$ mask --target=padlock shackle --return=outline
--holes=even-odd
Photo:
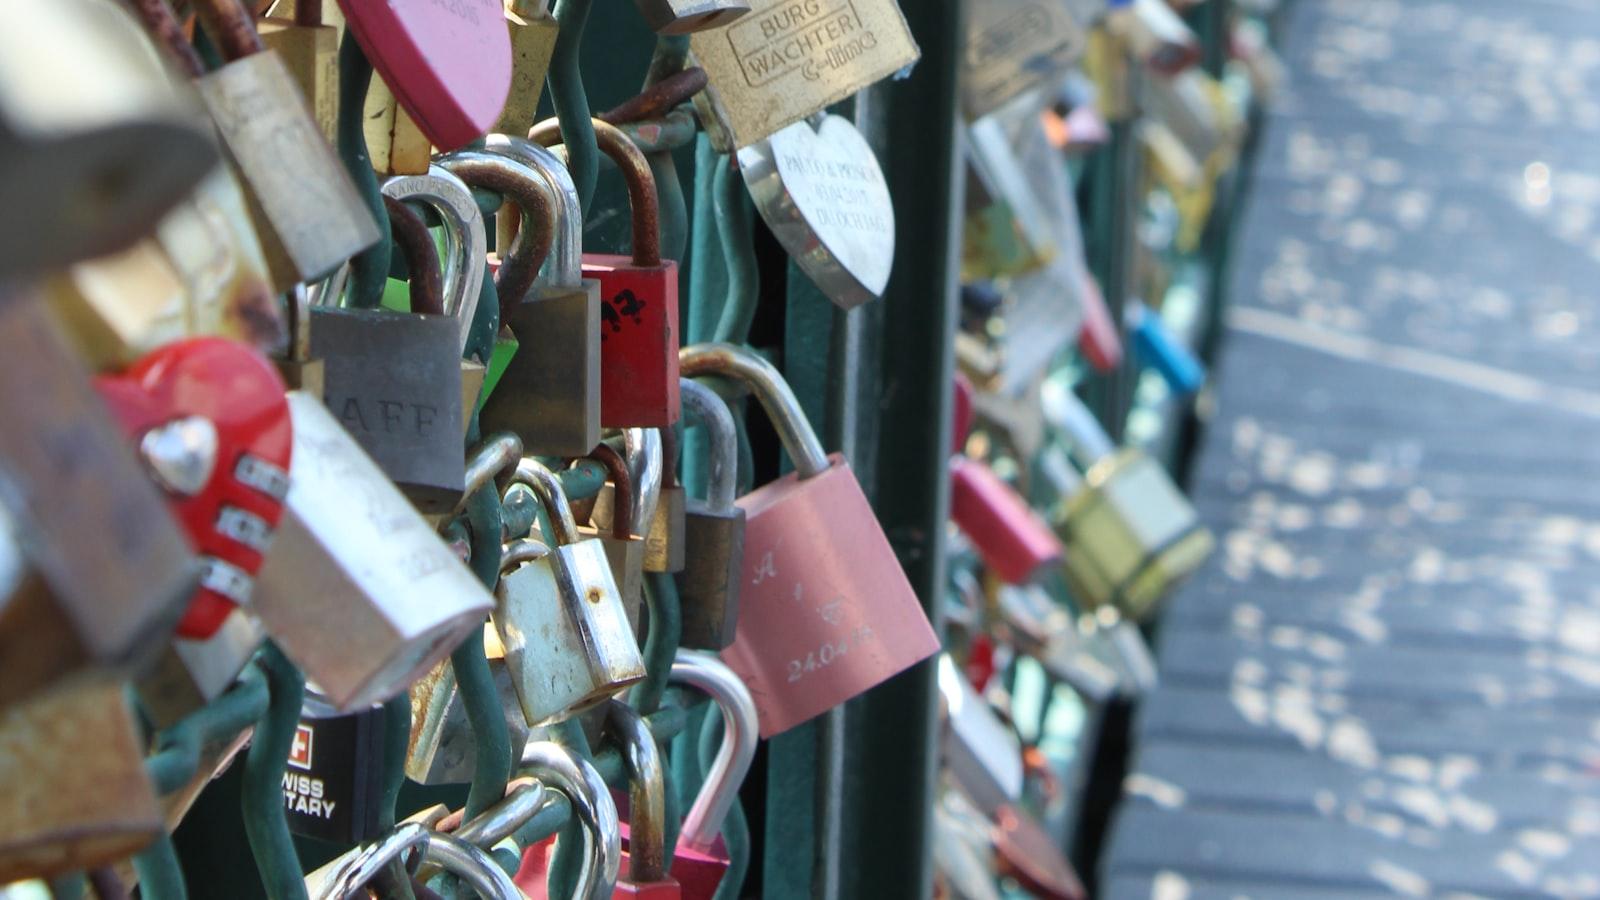
[[[439,158],[438,163],[470,185],[494,191],[507,198],[519,208],[523,222],[509,248],[501,248],[502,260],[496,276],[496,288],[503,304],[510,306],[521,302],[532,287],[539,269],[551,251],[558,223],[557,212],[558,201],[548,181],[528,165],[502,154],[481,150],[459,150]]]
[[[614,698],[606,703],[605,732],[620,750],[629,782],[630,811],[629,880],[636,884],[661,882],[669,875],[666,857],[666,816],[665,777],[659,751],[652,732],[637,711],[625,702]]]
[[[141,23],[157,44],[165,48],[169,59],[176,64],[179,70],[191,79],[198,79],[207,73],[206,66],[193,46],[185,37],[182,26],[174,14],[167,0],[130,0],[129,5]]]
[[[482,850],[459,838],[432,830],[419,823],[409,822],[400,825],[377,842],[350,852],[323,870],[329,874],[314,885],[315,876],[307,879],[307,889],[316,889],[315,900],[347,900],[365,895],[364,886],[413,847],[421,846],[423,862],[458,876],[483,896],[495,900],[519,900],[522,896],[509,876]]]
[[[536,741],[524,746],[520,759],[520,768],[529,771],[549,788],[562,793],[569,801],[573,815],[583,827],[582,859],[586,860],[572,895],[580,900],[610,900],[619,871],[621,851],[618,813],[605,781],[589,762],[576,758],[562,746],[548,741]]]
[[[660,216],[654,176],[646,157],[621,129],[599,118],[592,118],[592,123],[598,148],[614,162],[624,178],[629,196],[632,231],[632,263],[640,268],[655,268],[662,265],[660,245]],[[528,133],[529,140],[551,148],[562,143],[558,119],[551,118],[534,125]]]
[[[517,160],[541,175],[549,186],[556,200],[558,224],[553,233],[553,243],[545,264],[535,278],[534,285],[570,288],[580,286],[582,279],[582,211],[581,202],[570,172],[560,158],[546,148],[523,137],[491,133],[484,138],[487,151]]]
[[[431,233],[422,217],[408,207],[404,201],[385,195],[383,200],[393,241],[405,259],[409,277],[410,312],[418,314],[444,315],[443,271]]]
[[[436,163],[431,165],[426,175],[395,176],[384,181],[380,190],[384,195],[403,200],[415,200],[426,203],[436,211],[444,224],[447,243],[444,274],[445,314],[457,318],[461,349],[465,351],[479,300],[487,243],[482,216],[467,184],[446,168]]]
[[[728,343],[702,343],[684,347],[679,350],[680,373],[684,377],[718,375],[738,379],[748,386],[766,411],[784,447],[790,455],[801,480],[826,472],[830,465],[827,455],[789,385],[772,365],[747,347]]]
[[[598,462],[606,469],[614,491],[613,497],[612,538],[619,540],[628,540],[634,537],[634,490],[629,470],[622,456],[611,445],[601,442],[585,458]]]
[[[246,8],[242,0],[195,0],[192,4],[198,21],[216,45],[224,60],[235,61],[265,51],[265,45],[256,28],[251,11]]]
[[[465,479],[465,486],[461,498],[452,513],[459,513],[465,506],[471,496],[491,482],[496,482],[501,492],[510,484],[510,473],[523,456],[523,446],[519,437],[511,432],[498,432],[485,439],[468,456]]]
[[[502,576],[518,568],[526,563],[539,561],[549,556],[550,552],[549,546],[543,542],[532,538],[523,538],[503,546],[500,564],[500,572]]]
[[[1075,392],[1062,379],[1050,378],[1041,386],[1040,403],[1044,418],[1051,427],[1065,434],[1073,444],[1081,463],[1087,468],[1099,460],[1114,454],[1116,446],[1095,415]]]
[[[513,482],[527,485],[539,499],[544,507],[552,528],[556,532],[552,536],[557,544],[563,546],[574,544],[581,539],[571,507],[558,477],[545,466],[530,458],[523,458],[518,462],[513,478]]]
[[[755,754],[758,738],[758,716],[752,696],[743,681],[712,653],[679,648],[671,669],[670,681],[689,685],[709,695],[722,711],[724,730],[723,740],[706,776],[699,794],[683,820],[677,844],[678,848],[706,852],[713,848],[729,809],[735,800]]]
[[[624,447],[630,472],[634,474],[638,489],[634,494],[633,522],[648,523],[654,520],[660,497],[664,466],[661,436],[659,429],[624,428]]]
[[[481,849],[487,850],[512,835],[551,803],[551,791],[535,778],[529,782],[513,785],[502,800],[490,806],[473,819],[448,832],[458,839]]]
[[[706,502],[712,511],[727,512],[733,508],[737,491],[737,435],[734,420],[725,402],[714,391],[689,378],[680,378],[680,395],[683,408],[690,414],[696,416],[707,432],[709,447],[709,473]]]

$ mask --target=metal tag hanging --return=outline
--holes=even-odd
[[[889,279],[895,251],[895,214],[887,184],[871,146],[848,119],[830,114],[799,121],[737,152],[740,169],[760,215],[801,270],[838,306],[849,309],[880,297]]]

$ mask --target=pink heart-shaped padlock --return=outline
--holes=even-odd
[[[281,516],[288,485],[292,430],[284,383],[273,364],[248,345],[220,338],[206,337],[172,342],[144,357],[124,372],[96,378],[96,389],[134,443],[207,566],[202,584],[177,628],[179,636],[192,639],[211,638],[234,608],[248,601],[250,588]]]
[[[502,0],[338,0],[348,25],[371,63],[429,141],[442,152],[458,149],[488,132],[503,111],[511,83],[512,59],[509,33]]]

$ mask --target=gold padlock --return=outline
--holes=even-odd
[[[414,120],[399,103],[387,84],[375,74],[367,92],[363,116],[364,130],[371,166],[380,176],[427,175],[434,148]]]
[[[294,6],[293,17],[272,16],[259,20],[258,31],[267,47],[279,54],[310,105],[315,120],[329,142],[337,142],[338,80],[338,28],[324,22],[322,14],[325,0],[300,0]]]
[[[558,25],[542,0],[506,0],[505,15],[511,38],[513,64],[511,85],[503,112],[493,129],[494,133],[518,136],[524,136],[536,121],[538,105],[543,91],[558,32]]]

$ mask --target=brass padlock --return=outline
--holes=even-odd
[[[195,83],[228,150],[228,157],[248,197],[275,290],[287,292],[294,283],[310,281],[327,274],[345,260],[379,240],[381,233],[318,125],[295,80],[277,54],[266,49],[242,0],[197,0],[197,17],[228,62],[216,71],[197,76]],[[198,64],[165,4],[138,4],[147,25],[193,75]]]
[[[707,499],[688,501],[685,531],[685,567],[678,580],[682,628],[680,644],[688,648],[718,651],[732,644],[736,631],[744,556],[745,510],[736,505],[737,439],[734,420],[724,401],[714,391],[690,379],[683,379],[680,387],[684,407],[698,418],[707,433],[709,449]]]
[[[416,122],[399,103],[389,86],[379,77],[373,77],[366,96],[363,117],[364,135],[372,168],[381,176],[422,175],[428,173],[433,153],[433,147]]]
[[[1059,452],[1045,456],[1046,474],[1066,496],[1053,515],[1053,524],[1065,547],[1064,571],[1075,598],[1089,609],[1109,606],[1136,622],[1152,616],[1160,602],[1206,561],[1214,547],[1214,538],[1159,462],[1133,447],[1116,451],[1094,417],[1072,390],[1055,378],[1046,383],[1040,395],[1047,422],[1070,435],[1088,469],[1081,478]]]
[[[1026,0],[973,0],[965,5],[966,37],[961,59],[962,109],[968,121],[986,115],[1028,91],[1057,84],[1082,55],[1088,39],[1085,27],[1062,2],[1036,3]]]
[[[603,525],[591,517],[591,524],[577,528],[583,537],[599,541],[603,546],[634,634],[639,634],[642,600],[642,583],[646,548],[644,538],[635,532],[633,515],[635,490],[626,463],[613,447],[602,442],[586,457],[601,463],[608,471],[607,487],[612,493],[614,515]]]
[[[0,190],[12,215],[0,238],[0,270],[9,278],[30,275],[126,248],[148,232],[149,225],[182,200],[218,162],[219,152],[205,118],[149,52],[145,38],[121,4],[107,0],[19,0],[6,8],[11,27],[0,29]]]
[[[694,35],[691,45],[694,58],[707,74],[709,86],[693,99],[714,149],[725,153],[757,142],[911,65],[921,55],[896,0],[863,0],[842,6],[786,0],[752,0],[750,13],[727,26]]]
[[[665,483],[673,470],[667,459],[665,434],[673,434],[672,430],[624,428],[624,441],[629,469],[638,488],[633,495],[632,522],[648,523],[643,533],[644,543],[643,571],[676,573],[683,570],[685,563],[684,524],[685,520],[685,497],[682,487],[674,484],[670,490]],[[613,490],[608,483],[596,496],[590,518],[596,529],[607,530],[613,527],[615,499]]]
[[[24,703],[0,709],[0,790],[7,800],[0,807],[0,885],[25,878],[47,877],[109,864],[136,852],[164,833],[162,813],[145,768],[144,746],[119,682],[91,681],[49,691]]]
[[[558,24],[547,8],[547,0],[505,0],[505,16],[510,34],[513,64],[511,84],[504,110],[493,128],[493,133],[524,136],[534,124],[558,33]]]
[[[275,641],[340,710],[354,710],[395,696],[451,651],[493,609],[494,599],[317,399],[296,390],[288,395],[295,430],[290,493],[273,549],[259,575],[253,606]]]
[[[503,311],[502,319],[521,343],[521,350],[512,358],[494,392],[484,402],[479,421],[485,430],[506,430],[519,434],[530,454],[566,457],[585,456],[600,440],[600,372],[601,300],[598,280],[583,278],[581,268],[583,219],[577,193],[566,167],[549,151],[521,138],[492,135],[485,142],[489,150],[524,163],[545,177],[556,198],[558,225],[544,269],[521,302]]]
[[[261,19],[258,26],[261,37],[267,47],[279,54],[307,100],[317,124],[330,144],[337,142],[338,88],[339,84],[338,29],[323,21],[323,0],[296,0],[292,17],[274,16]]]
[[[0,660],[4,660],[4,677],[0,677],[0,706],[17,701],[65,676],[105,667],[135,672],[159,653],[199,580],[200,567],[187,539],[94,389],[48,308],[30,297],[7,303],[0,299],[0,355],[19,389],[0,393],[0,521],[12,539],[0,541],[9,562],[0,607]]]
[[[580,713],[642,679],[646,671],[603,547],[596,541],[581,539],[558,477],[530,458],[520,462],[513,480],[530,487],[543,505],[554,534],[549,535],[553,551],[548,558],[523,565],[503,577],[497,589],[497,606],[492,617],[528,725],[536,727]]]

